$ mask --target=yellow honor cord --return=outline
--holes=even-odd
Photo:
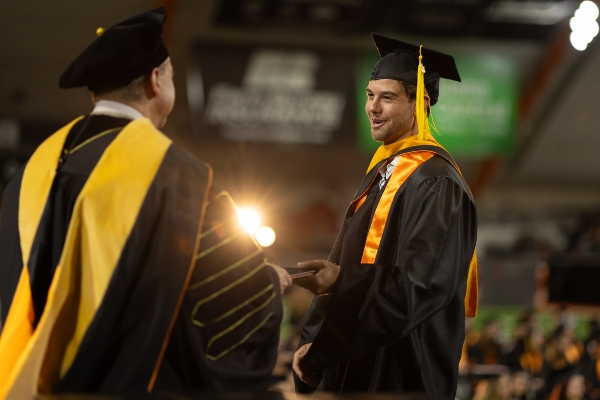
[[[417,71],[417,82],[416,105],[416,114],[418,129],[418,139],[423,141],[427,140],[430,135],[429,133],[428,120],[426,115],[424,101],[425,93],[424,78],[425,68],[422,62],[423,57],[421,53],[422,44],[419,49],[419,65]]]

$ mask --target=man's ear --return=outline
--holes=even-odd
[[[427,118],[430,114],[430,97],[427,95],[425,95],[424,98],[424,105]]]
[[[152,98],[160,94],[162,88],[160,84],[160,71],[158,68],[154,68],[147,76],[146,83],[145,88],[146,86],[146,93],[148,98]]]

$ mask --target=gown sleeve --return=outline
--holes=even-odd
[[[448,177],[443,176],[422,180],[415,189],[398,193],[391,208],[377,258],[377,264],[342,265],[336,291],[328,300],[326,315],[317,333],[311,335],[314,340],[306,359],[310,368],[318,371],[348,359],[354,355],[365,354],[391,343],[408,334],[450,303],[452,297],[465,294],[457,292],[467,277],[470,260],[474,250],[476,238],[476,212],[474,204],[462,185]]]

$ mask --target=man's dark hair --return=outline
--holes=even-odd
[[[398,82],[403,86],[406,94],[411,102],[416,100],[416,95],[417,89],[415,85],[401,81]],[[430,113],[430,107],[427,107],[427,117],[429,117]]]
[[[404,89],[406,94],[407,94],[410,101],[412,101],[416,100],[416,94],[417,90],[416,86],[402,81],[399,81],[401,85],[402,85]]]

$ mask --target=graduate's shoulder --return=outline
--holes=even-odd
[[[434,154],[434,155],[419,165],[415,172],[412,176],[419,179],[427,179],[435,177],[442,177],[455,178],[457,174],[459,178],[460,176],[456,170],[446,158],[438,154]]]
[[[465,181],[455,167],[451,163],[451,162],[444,157],[438,154],[436,154],[420,165],[411,176],[413,183],[418,185],[426,181],[445,179],[449,179],[469,193],[469,189]]]

